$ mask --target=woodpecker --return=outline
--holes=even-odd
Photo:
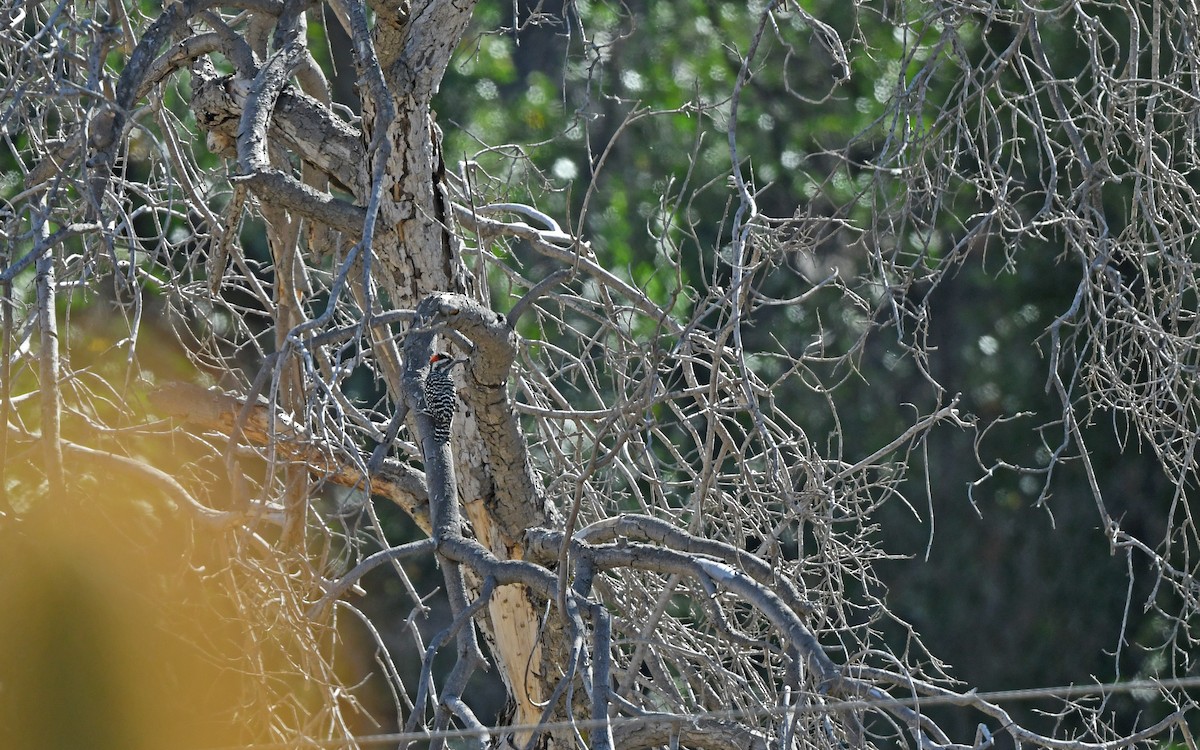
[[[450,375],[450,370],[454,364],[454,359],[446,353],[434,353],[430,358],[429,368],[423,383],[425,410],[433,422],[435,441],[440,444],[449,442],[452,421],[458,405],[458,397],[453,380]]]

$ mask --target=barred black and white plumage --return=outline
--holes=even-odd
[[[458,403],[456,388],[450,373],[455,360],[446,353],[436,353],[431,356],[428,372],[424,381],[424,392],[425,410],[433,422],[435,440],[440,444],[449,442],[452,422]]]

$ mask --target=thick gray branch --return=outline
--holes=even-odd
[[[839,677],[839,669],[824,651],[814,635],[782,598],[769,588],[730,566],[707,558],[636,543],[604,545],[588,545],[575,540],[572,544],[572,556],[578,559],[587,558],[597,569],[611,569],[625,567],[686,576],[695,580],[705,577],[734,593],[763,614],[772,624],[780,635],[799,651],[820,684],[836,683]],[[557,559],[563,536],[560,532],[532,528],[526,535],[529,558],[547,562]]]
[[[598,544],[623,539],[656,543],[685,553],[707,555],[721,560],[742,570],[760,583],[773,587],[796,614],[807,615],[814,611],[815,605],[805,600],[793,582],[785,576],[779,576],[767,562],[756,556],[724,542],[695,536],[665,521],[641,514],[626,514],[601,520],[579,531],[575,536],[578,540],[591,544]]]
[[[270,138],[279,140],[283,146],[349,190],[356,200],[365,200],[367,189],[360,133],[335,115],[316,99],[289,85],[284,87],[278,94],[268,132]],[[204,78],[196,76],[194,86],[192,104],[198,123],[209,132],[214,148],[222,153],[220,142],[233,143],[238,135],[236,129],[246,102],[247,89],[245,81],[228,76]]]
[[[365,213],[363,209],[340,200],[300,182],[291,176],[275,170],[269,170],[238,178],[239,183],[244,184],[257,194],[260,199],[269,204],[290,210],[338,230],[350,237],[356,237],[361,234]]]
[[[298,40],[293,39],[265,65],[261,69],[250,85],[238,127],[237,144],[239,166],[244,175],[264,171],[270,168],[270,160],[267,151],[267,131],[277,98],[301,60],[303,49]]]

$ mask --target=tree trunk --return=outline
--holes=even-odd
[[[393,309],[414,309],[426,296],[439,291],[473,296],[475,287],[463,260],[463,244],[450,208],[440,138],[431,105],[453,52],[470,19],[475,3],[462,0],[435,0],[406,12],[379,1],[372,4],[377,15],[373,35],[383,86],[371,76],[370,63],[360,60],[360,89],[364,101],[363,134],[368,164],[383,160],[382,180],[372,185],[379,197],[377,230],[372,239],[372,261]],[[474,537],[499,559],[522,559],[522,535],[527,528],[547,525],[546,504],[524,456],[490,456],[476,420],[477,409],[467,408],[455,423],[452,445],[459,500]],[[543,649],[543,644],[560,642],[556,621],[540,625],[544,602],[536,601],[524,585],[500,586],[490,598],[485,634],[514,708],[513,721],[520,724],[538,724],[561,667],[554,658],[562,648]],[[498,485],[494,478],[497,459],[518,467],[528,478],[516,487]],[[505,400],[505,382],[492,384],[489,398]],[[470,385],[465,396],[469,405],[482,395]],[[529,736],[515,737],[517,746],[524,746]],[[508,410],[507,416],[515,426],[515,416]]]

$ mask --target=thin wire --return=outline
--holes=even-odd
[[[545,732],[566,729],[585,730],[609,726],[614,728],[649,723],[673,722],[683,726],[704,719],[731,720],[777,716],[837,712],[845,710],[883,708],[905,706],[924,708],[939,705],[961,705],[964,700],[974,699],[991,703],[1024,701],[1048,698],[1077,698],[1092,695],[1130,693],[1168,689],[1200,689],[1200,676],[1157,680],[1139,680],[1124,682],[980,692],[973,691],[963,694],[885,699],[864,699],[795,706],[773,706],[682,714],[653,714],[642,716],[507,725],[486,728],[487,734],[492,737],[538,730]],[[436,732],[405,732],[326,740],[305,740],[306,745],[327,748],[347,747],[356,745],[396,744],[445,739],[479,738],[479,728],[466,729],[449,729]],[[233,746],[213,750],[291,750],[295,743],[276,743]]]

